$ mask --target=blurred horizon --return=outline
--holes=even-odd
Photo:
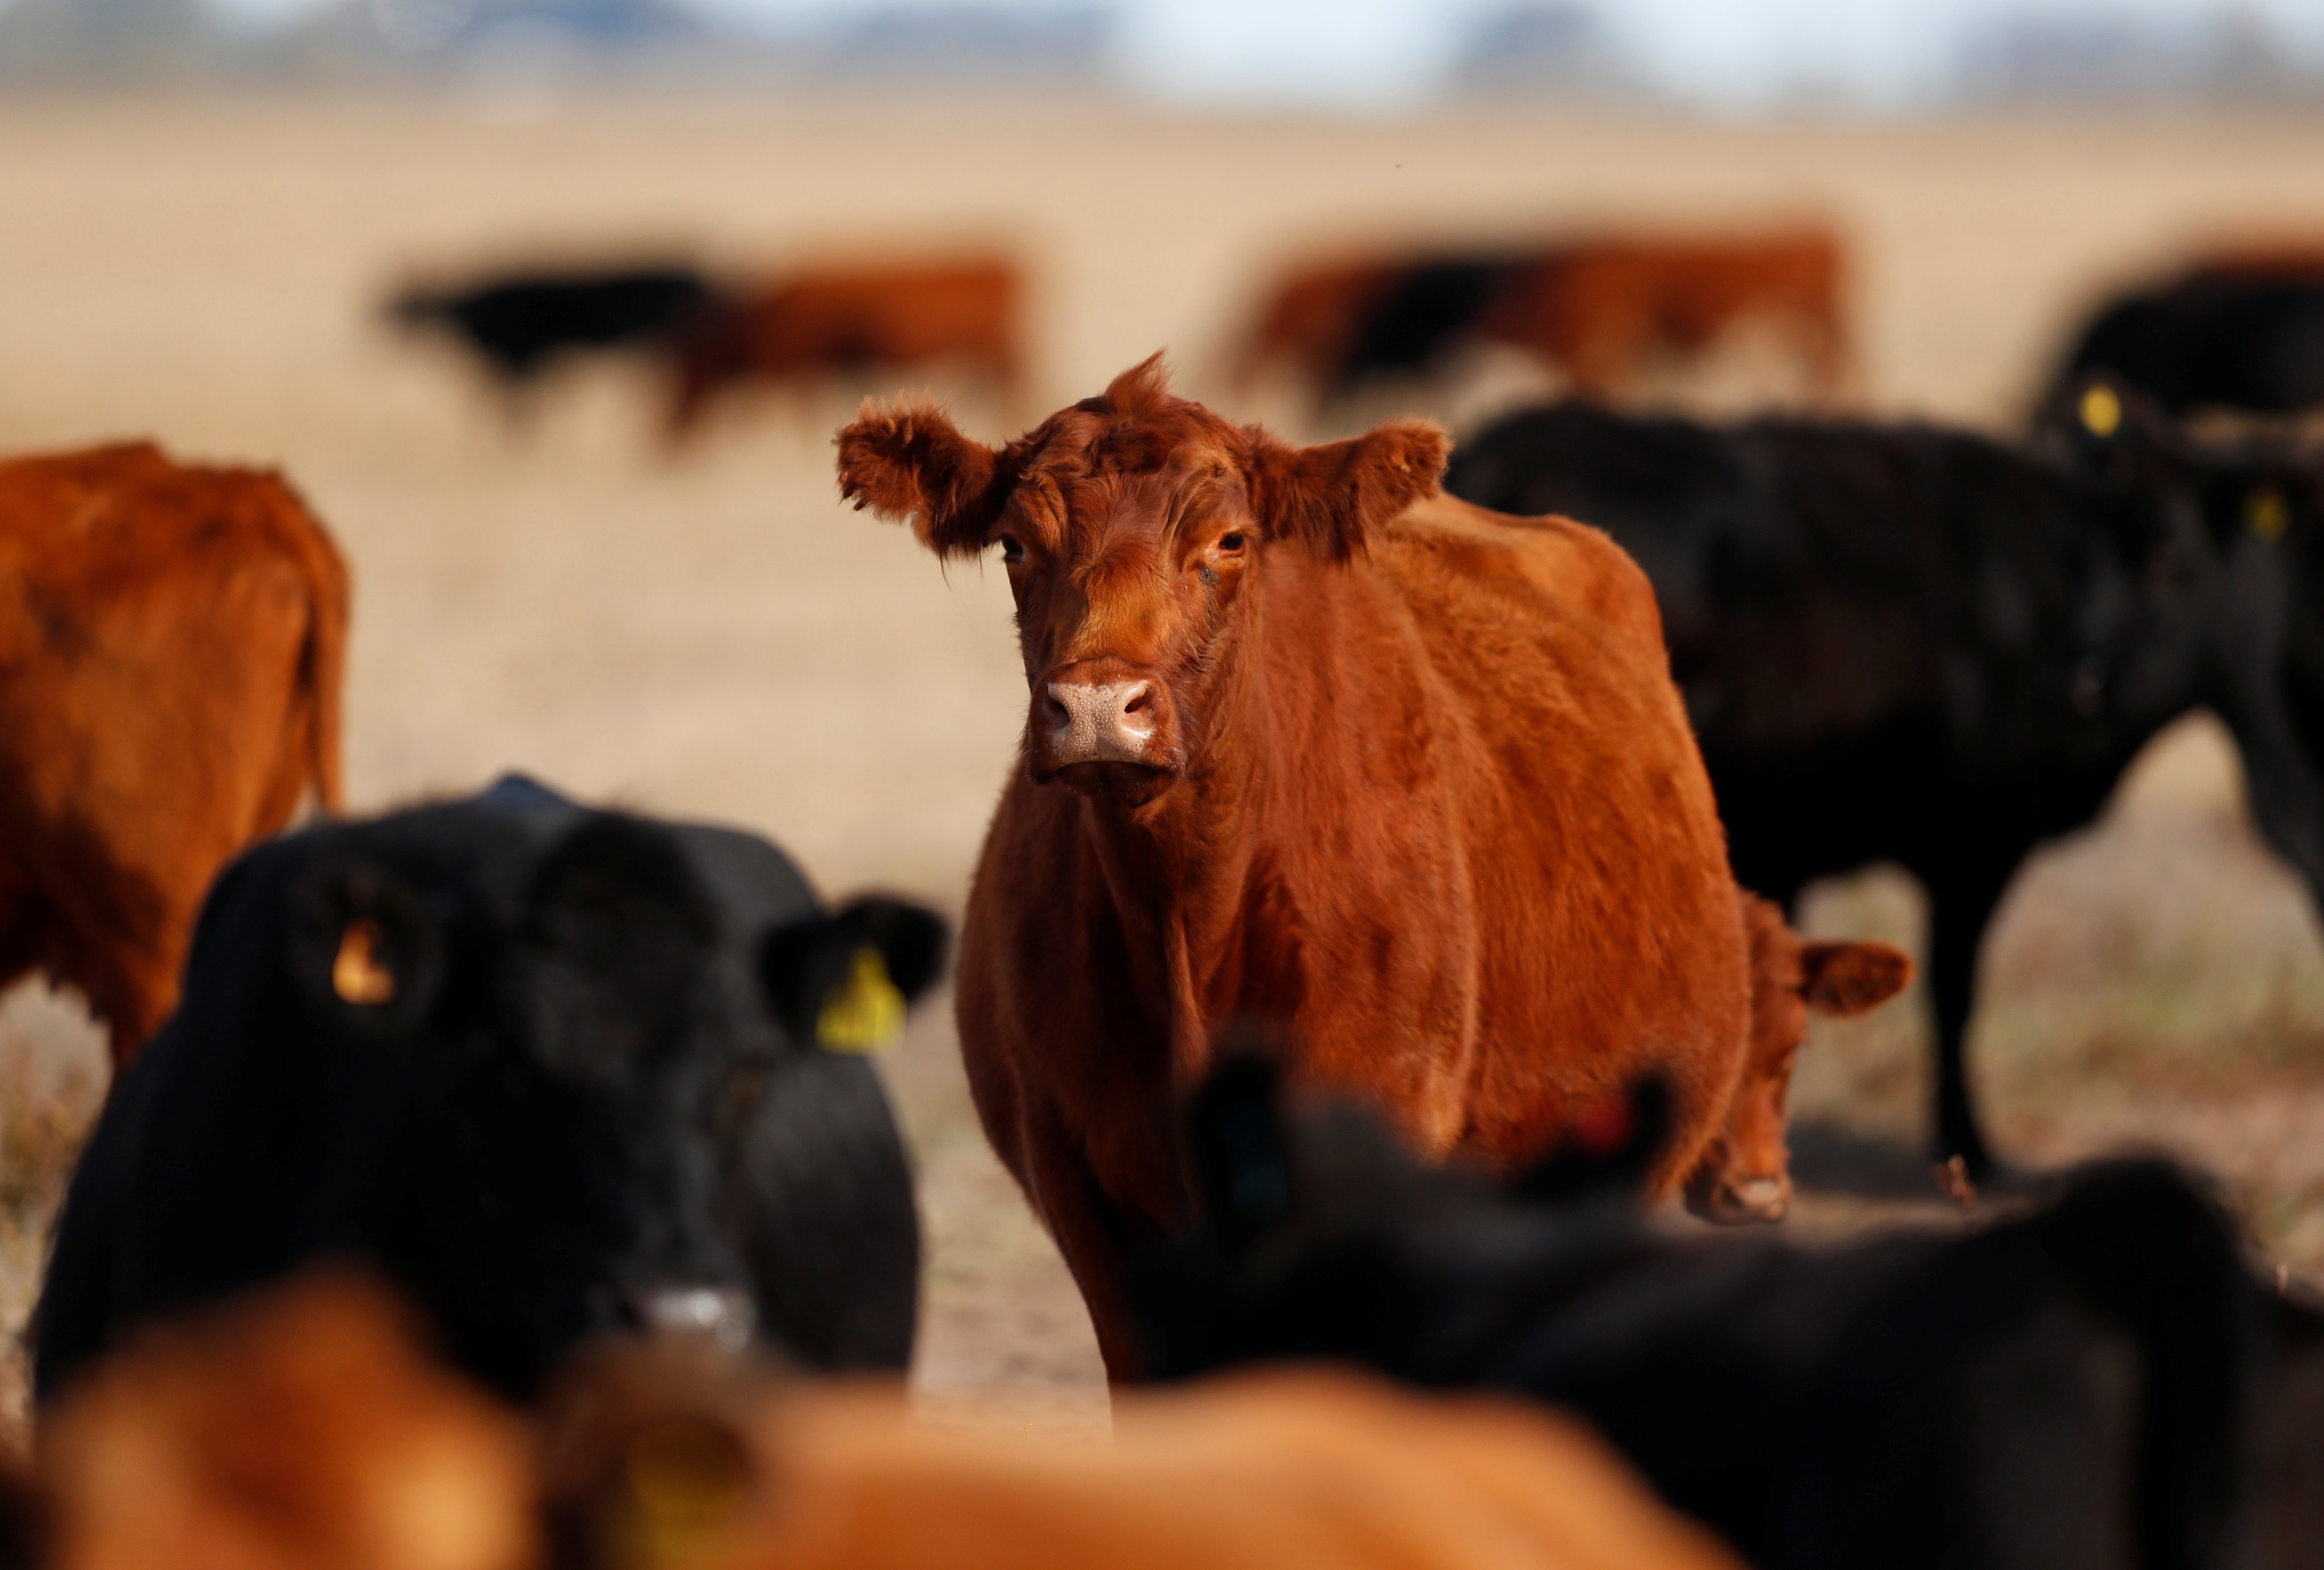
[[[0,0],[0,88],[180,84],[236,88],[515,83],[531,88],[716,85],[807,94],[885,84],[922,90],[1098,97],[1200,108],[1400,112],[1449,106],[1630,106],[1727,114],[1945,115],[2002,108],[2308,107],[2324,106],[2324,8],[2292,0],[1938,0],[1907,8],[1794,0],[1351,0],[1336,5],[1240,0]]]

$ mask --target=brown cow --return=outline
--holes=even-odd
[[[1738,892],[1750,946],[1752,999],[1749,1057],[1725,1129],[1688,1181],[1688,1204],[1697,1213],[1720,1221],[1775,1221],[1787,1211],[1793,1191],[1785,1132],[1788,1090],[1798,1049],[1804,1039],[1809,1012],[1841,1019],[1865,1014],[1904,990],[1914,972],[1909,955],[1878,941],[1804,941],[1789,927],[1779,906],[1748,891]]]
[[[823,267],[799,272],[713,309],[677,345],[674,389],[666,428],[673,443],[694,433],[715,395],[751,382],[806,382],[836,374],[905,369],[952,360],[989,377],[1004,397],[1015,398],[1022,374],[1019,327],[1021,284],[1016,265],[1003,259],[975,257],[927,263]]]
[[[39,1434],[38,1473],[52,1519],[47,1565],[58,1570],[524,1570],[538,1564],[531,1449],[518,1421],[423,1358],[401,1307],[363,1279],[326,1275],[301,1279],[183,1325],[152,1330],[77,1386]]]
[[[576,1565],[695,1565],[709,1570],[1256,1570],[1319,1565],[1373,1570],[1737,1570],[1731,1554],[1702,1529],[1671,1514],[1593,1433],[1566,1417],[1494,1399],[1412,1396],[1352,1373],[1305,1371],[1239,1375],[1117,1401],[1111,1442],[914,1420],[904,1391],[869,1386],[749,1390],[731,1368],[664,1348],[603,1351],[575,1370],[549,1409],[545,1448],[553,1534]]]
[[[350,596],[346,571],[328,536],[291,488],[273,474],[179,465],[146,443],[0,462],[0,797],[7,850],[0,858],[0,984],[37,971],[80,991],[109,1029],[116,1067],[132,1057],[173,1009],[195,918],[212,877],[244,845],[282,827],[310,787],[327,810],[339,805],[339,698]]]
[[[1441,494],[1447,439],[1431,424],[1396,421],[1353,439],[1299,449],[1168,394],[1157,356],[1002,449],[974,443],[929,406],[869,411],[838,437],[842,494],[915,529],[940,557],[1001,548],[1032,698],[1022,755],[988,834],[967,910],[956,1002],[964,1057],[985,1131],[1054,1233],[1085,1296],[1111,1373],[1131,1372],[1120,1280],[1127,1254],[1187,1215],[1175,1098],[1202,1079],[1220,1028],[1243,1015],[1276,1023],[1307,1081],[1366,1095],[1428,1155],[1467,1151],[1507,1168],[1542,1151],[1585,1105],[1651,1070],[1674,1085],[1676,1134],[1653,1187],[1674,1190],[1723,1122],[1742,1071],[1749,1002],[1744,933],[1710,786],[1669,671],[1647,579],[1602,533],[1563,519],[1510,519]]]
[[[1789,331],[1821,395],[1837,392],[1850,374],[1843,247],[1828,230],[1807,226],[1763,234],[1697,237],[1614,235],[1526,249],[1333,262],[1293,274],[1271,297],[1236,361],[1237,384],[1245,386],[1269,362],[1288,362],[1326,403],[1375,376],[1424,374],[1456,340],[1501,343],[1538,356],[1563,370],[1581,393],[1603,398],[1619,395],[1656,356],[1697,356],[1744,320],[1767,320]]]

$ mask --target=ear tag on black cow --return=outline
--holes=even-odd
[[[2245,500],[2245,525],[2252,534],[2264,540],[2272,541],[2283,535],[2289,522],[2289,508],[2281,492],[2271,486],[2255,490]]]
[[[717,1424],[675,1418],[654,1424],[630,1440],[623,1460],[630,1519],[622,1523],[625,1552],[616,1555],[616,1562],[654,1570],[707,1562],[751,1495],[750,1462],[741,1442]]]
[[[347,1004],[363,1007],[376,1007],[393,1001],[397,989],[395,974],[384,959],[384,933],[377,920],[358,917],[346,924],[332,967],[331,977],[334,993]]]
[[[816,1044],[826,1051],[862,1053],[875,1050],[899,1031],[906,1013],[906,1001],[890,976],[881,951],[869,946],[855,950],[846,981],[828,997],[816,1020]]]
[[[2079,416],[2086,430],[2101,439],[2111,438],[2119,428],[2124,411],[2120,397],[2112,387],[2098,383],[2087,389],[2080,401]]]

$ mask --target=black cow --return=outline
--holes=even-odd
[[[1511,1390],[1575,1410],[1599,1427],[1671,1503],[1717,1529],[1761,1570],[2200,1567],[2310,1562],[2313,1541],[2277,1559],[2245,1557],[2253,1541],[2316,1516],[2295,1494],[2313,1482],[2317,1414],[2278,1399],[2287,1371],[2315,1367],[2324,1320],[2274,1297],[2243,1265],[2233,1231],[2209,1198],[2168,1165],[2123,1161],[2075,1173],[2040,1207],[1974,1231],[1895,1231],[1820,1250],[1674,1233],[1638,1214],[1635,1197],[1660,1128],[1658,1098],[1635,1100],[1629,1141],[1601,1157],[1562,1153],[1502,1188],[1474,1173],[1422,1164],[1367,1114],[1346,1105],[1284,1119],[1262,1064],[1230,1059],[1193,1102],[1188,1139],[1204,1218],[1191,1235],[1149,1259],[1138,1292],[1152,1369],[1175,1380],[1252,1361],[1353,1361],[1423,1388]]]
[[[223,873],[201,915],[180,1012],[118,1081],[69,1187],[35,1323],[37,1390],[43,1400],[142,1320],[220,1298],[322,1257],[350,1256],[382,1272],[420,1304],[452,1360],[508,1394],[530,1393],[576,1339],[624,1326],[692,1326],[739,1343],[756,1329],[813,1367],[902,1370],[911,1351],[917,1307],[918,1225],[906,1158],[875,1072],[858,1051],[934,978],[945,934],[935,916],[893,900],[866,900],[828,915],[780,851],[742,832],[588,810],[519,778],[467,800],[310,829],[257,847]]]
[[[397,296],[388,307],[391,319],[410,328],[441,327],[456,334],[484,361],[511,394],[520,393],[556,360],[584,350],[669,349],[722,302],[722,292],[698,271],[678,264],[610,269],[518,272],[440,291],[414,288]]]
[[[1516,513],[1564,513],[1608,530],[1655,582],[1671,652],[1720,801],[1738,882],[1788,904],[1807,881],[1886,859],[1915,873],[1931,900],[1927,978],[1935,1016],[1937,1145],[1982,1175],[1992,1167],[1968,1086],[1962,1050],[1982,934],[2014,872],[2034,845],[2091,821],[2133,757],[2164,725],[2201,704],[2218,707],[2244,747],[2255,808],[2270,838],[2324,896],[2324,627],[2294,607],[2324,603],[2324,505],[2314,466],[2289,448],[2193,443],[2117,388],[2092,382],[2041,453],[1930,427],[1769,418],[1731,427],[1623,416],[1570,402],[1509,416],[1454,453],[1447,488],[1481,505]]]
[[[2324,265],[2306,272],[2233,267],[2198,268],[2168,284],[2112,300],[2098,312],[2076,340],[2059,379],[2067,385],[2095,373],[2106,373],[2175,417],[2205,408],[2271,414],[2294,413],[2324,405]]]

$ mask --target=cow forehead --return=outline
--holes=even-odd
[[[1243,494],[1240,467],[1206,445],[1178,450],[1158,466],[1136,470],[1114,469],[1099,473],[1033,473],[1027,476],[1011,498],[1011,510],[1022,525],[1049,550],[1077,560],[1111,554],[1138,540],[1155,546],[1188,521]]]

